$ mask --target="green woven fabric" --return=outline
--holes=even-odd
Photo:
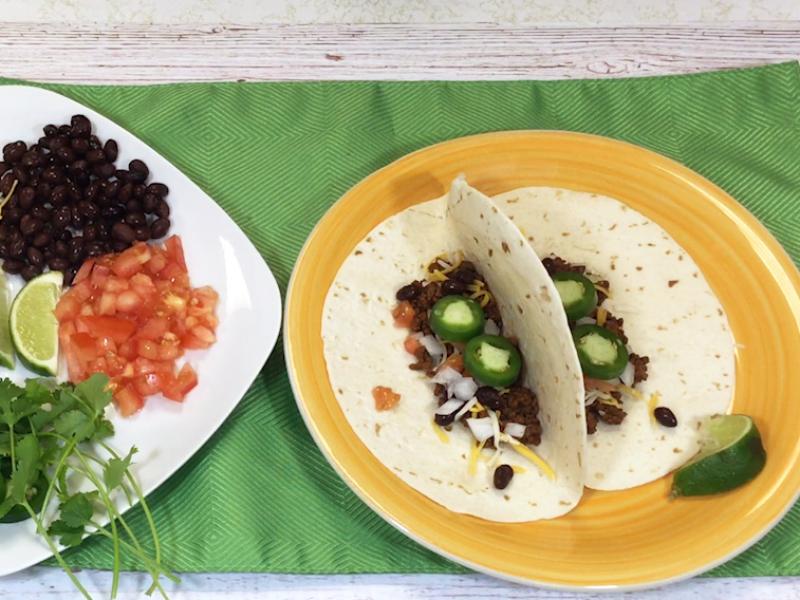
[[[795,63],[753,69],[684,76],[600,81],[505,82],[200,84],[138,87],[48,86],[110,117],[154,147],[195,181],[229,213],[263,254],[284,291],[296,256],[312,227],[341,194],[368,174],[405,154],[442,140],[489,131],[523,129],[564,129],[600,134],[648,147],[682,162],[720,185],[757,215],[798,261],[800,249],[800,69]],[[203,449],[149,499],[162,534],[168,563],[179,571],[259,571],[309,573],[390,572],[463,572],[461,568],[421,548],[378,518],[349,491],[319,453],[300,419],[288,382],[280,344],[236,410]],[[763,542],[716,570],[713,575],[800,575],[800,508],[796,507]],[[111,546],[93,538],[68,555],[73,566],[110,568]],[[130,517],[138,531],[146,531],[140,510]]]

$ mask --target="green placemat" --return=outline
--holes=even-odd
[[[517,82],[199,84],[138,87],[48,86],[101,112],[126,127],[167,157],[221,204],[256,245],[273,270],[284,290],[300,247],[317,220],[340,195],[366,175],[409,152],[440,141],[482,132],[518,129],[561,129],[594,133],[629,141],[668,155],[709,177],[755,213],[798,261],[800,254],[800,70],[792,63],[761,68],[684,76],[597,81]],[[421,548],[378,518],[348,490],[316,449],[296,409],[287,378],[280,344],[237,409],[206,446],[150,498],[163,538],[168,563],[179,571],[260,571],[310,573],[387,572],[459,572],[463,569]],[[716,575],[800,575],[800,509],[796,508],[762,542],[712,573]],[[68,556],[73,566],[110,568],[111,545],[93,538]],[[130,517],[139,532],[146,528],[139,510]]]

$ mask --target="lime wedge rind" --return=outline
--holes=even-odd
[[[56,376],[58,369],[58,322],[53,312],[61,292],[63,277],[60,272],[49,272],[33,279],[18,293],[11,306],[9,321],[12,344],[23,364],[30,370],[38,374]]]

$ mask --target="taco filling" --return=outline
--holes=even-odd
[[[449,432],[455,426],[465,427],[471,434],[479,450],[497,448],[504,442],[513,445],[540,445],[542,433],[537,395],[521,382],[522,358],[515,337],[504,334],[502,317],[496,301],[484,278],[472,262],[464,260],[460,252],[446,256],[438,256],[427,266],[425,279],[413,281],[399,288],[396,293],[397,305],[391,310],[396,326],[409,328],[409,334],[403,345],[406,351],[413,356],[410,370],[423,372],[430,380],[437,407],[434,414],[423,417],[433,419],[434,424]],[[503,489],[513,475],[502,465],[496,470],[495,487]]]
[[[603,304],[612,293],[610,283],[589,273],[584,265],[570,263],[558,256],[550,255],[541,261],[551,277],[560,296],[573,334],[573,338],[584,375],[586,425],[588,434],[594,434],[597,430],[599,421],[613,426],[621,424],[627,415],[624,405],[625,400],[641,401],[645,396],[637,386],[648,379],[649,357],[637,354],[633,350],[623,328],[624,320],[613,315]]]

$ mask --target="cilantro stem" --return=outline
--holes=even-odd
[[[42,536],[53,554],[57,562],[62,569],[68,576],[74,585],[87,600],[92,600],[91,596],[78,579],[74,573],[64,560],[57,547],[43,525],[43,521],[33,510],[27,500],[20,503],[27,511],[35,523],[37,532]]]

